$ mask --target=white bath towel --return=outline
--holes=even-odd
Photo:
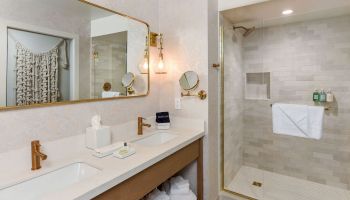
[[[170,196],[170,200],[197,200],[197,198],[195,194],[191,191],[190,191],[186,194],[171,194]]]
[[[189,181],[184,179],[180,176],[178,176],[170,179],[171,186],[170,187],[170,194],[186,194],[190,192],[190,186]]]
[[[118,92],[107,91],[103,91],[102,94],[102,98],[109,98],[116,97],[120,96],[120,93]]]
[[[272,106],[273,118],[273,132],[277,134],[282,134],[307,138],[320,139],[322,135],[323,118],[324,112],[324,107],[290,104],[283,104],[277,103]]]
[[[161,191],[157,189],[154,190],[147,196],[146,200],[170,200],[170,197],[163,191]]]

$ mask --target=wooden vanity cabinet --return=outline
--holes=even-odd
[[[193,161],[197,161],[197,194],[198,200],[202,200],[203,198],[203,139],[200,139],[183,148],[178,151],[132,177],[117,185],[105,192],[94,198],[94,200],[139,200],[154,189],[167,180],[183,169]]]

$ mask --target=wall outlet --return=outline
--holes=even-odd
[[[181,98],[175,98],[175,109],[178,110],[182,109],[181,106]]]

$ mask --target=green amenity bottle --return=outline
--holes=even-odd
[[[318,102],[320,99],[320,94],[318,90],[316,89],[315,88],[313,95],[313,100],[314,102]]]

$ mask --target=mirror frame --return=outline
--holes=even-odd
[[[192,91],[198,88],[198,87],[200,83],[200,81],[198,73],[194,71],[190,70],[185,72],[181,75],[181,76],[179,80],[179,82],[180,86],[183,91]],[[187,89],[182,88],[181,83],[180,81],[183,76],[186,76],[186,72],[187,73],[189,72],[194,72],[196,75],[198,80],[197,81],[195,85],[196,86],[191,87],[193,88]]]
[[[78,100],[65,101],[52,103],[37,104],[20,106],[14,106],[0,107],[0,111],[20,110],[25,109],[56,106],[65,105],[77,104],[82,103],[96,102],[103,101],[107,101],[119,99],[125,99],[132,98],[145,97],[149,95],[150,91],[150,67],[149,67],[148,68],[146,75],[147,73],[147,90],[145,94],[136,95],[128,96],[123,96],[107,98],[84,99]],[[90,2],[87,0],[78,0],[78,1],[95,7],[118,15],[132,20],[137,21],[143,24],[147,27],[147,47],[148,55],[147,53],[148,61],[148,67],[149,65],[150,66],[150,33],[150,26],[147,22],[116,11]]]

